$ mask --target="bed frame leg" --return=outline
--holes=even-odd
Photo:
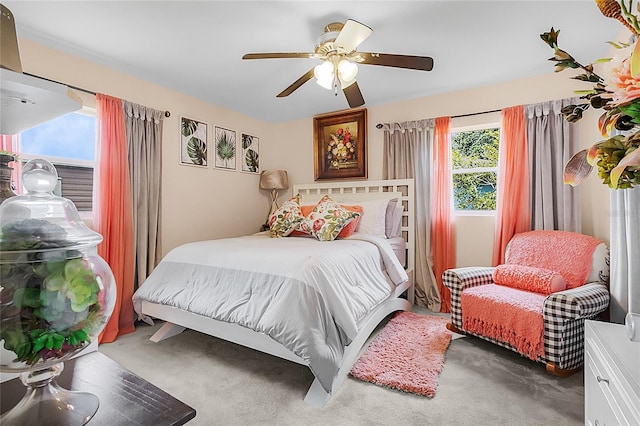
[[[174,336],[181,333],[186,329],[185,327],[168,322],[166,322],[159,330],[150,337],[150,340],[155,343],[156,343]]]
[[[304,400],[306,403],[315,408],[321,408],[325,406],[331,396],[322,386],[318,380],[315,378],[307,393]]]

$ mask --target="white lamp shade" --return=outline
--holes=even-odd
[[[341,80],[345,82],[349,82],[355,79],[358,72],[358,68],[356,64],[345,59],[342,59],[338,64],[338,70]]]

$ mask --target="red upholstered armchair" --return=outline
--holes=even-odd
[[[587,235],[563,231],[531,231],[514,235],[508,245],[505,255],[505,264],[494,267],[467,267],[446,270],[443,274],[443,282],[451,291],[451,322],[447,328],[458,333],[474,335],[512,350],[532,360],[544,363],[550,373],[563,376],[573,374],[582,366],[584,358],[584,320],[595,318],[608,307],[610,297],[608,289],[609,267],[608,248],[601,241]]]

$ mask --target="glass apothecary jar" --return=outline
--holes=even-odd
[[[98,338],[113,310],[115,302],[115,282],[109,266],[97,253],[97,247],[103,237],[86,226],[71,201],[52,194],[57,182],[57,172],[52,164],[42,159],[33,159],[23,166],[22,180],[26,193],[6,199],[0,206],[0,372],[19,372],[27,391],[22,401],[15,407],[0,417],[2,425],[21,424],[84,424],[95,414],[99,405],[98,397],[88,393],[74,392],[63,389],[56,384],[55,377],[64,369],[64,361],[78,354]]]

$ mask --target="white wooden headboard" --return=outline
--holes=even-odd
[[[403,206],[403,215],[401,229],[401,235],[406,240],[407,256],[407,271],[413,271],[415,263],[415,222],[414,183],[413,179],[394,179],[396,180],[360,181],[334,181],[322,183],[298,184],[293,185],[293,195],[300,194],[302,202],[317,202],[323,195],[330,195],[335,201],[340,202],[345,199],[354,200],[359,200],[386,198],[390,199],[397,197]]]

